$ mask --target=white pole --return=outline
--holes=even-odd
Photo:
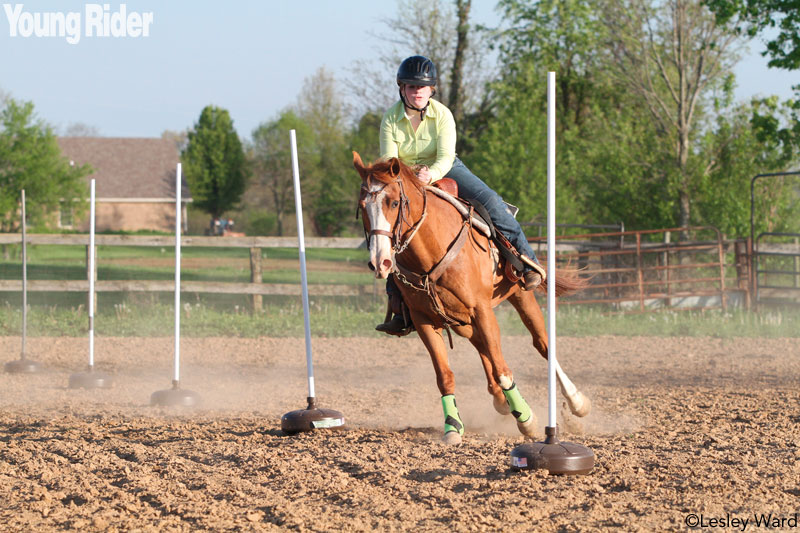
[[[298,161],[296,141],[296,133],[293,128],[290,132],[292,164],[296,210],[299,246],[299,254],[301,274],[302,292],[302,299],[304,315],[305,337],[306,355],[308,379],[309,398],[315,398],[310,329],[309,314],[309,304],[306,269],[304,234]]]
[[[176,217],[175,262],[175,327],[174,369],[173,384],[179,383],[180,376],[180,288],[181,224],[181,163],[178,163],[176,174]]]
[[[96,215],[95,206],[95,178],[90,181],[90,232],[89,255],[89,299],[88,303],[89,321],[89,364],[90,370],[94,365],[94,309],[95,287],[95,230],[96,226],[95,219]]]
[[[548,427],[557,428],[556,405],[556,368],[557,364],[556,347],[556,322],[555,273],[556,259],[555,234],[556,230],[555,217],[556,208],[555,183],[556,176],[555,153],[555,136],[556,132],[555,107],[555,72],[548,72],[547,83],[547,149],[547,241],[548,259],[547,263],[548,299],[548,421]]]
[[[25,190],[21,190],[21,208],[22,248],[22,336],[21,359],[26,359],[26,341],[27,319],[27,251],[26,228],[26,203]]]

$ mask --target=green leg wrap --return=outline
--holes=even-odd
[[[464,431],[464,426],[459,414],[454,395],[446,395],[441,397],[445,421],[444,430],[445,434],[452,431],[456,431],[459,435],[463,435]]]
[[[530,408],[517,388],[515,383],[512,383],[512,386],[508,389],[503,389],[503,393],[514,417],[520,422],[525,422],[530,419],[532,413]]]

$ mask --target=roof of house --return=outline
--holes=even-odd
[[[174,141],[160,138],[63,137],[57,139],[63,155],[76,165],[89,164],[95,170],[86,180],[94,178],[96,182],[96,195],[98,199],[175,199],[176,166],[180,161],[180,153]],[[185,176],[182,175],[182,199],[189,200],[190,196]]]

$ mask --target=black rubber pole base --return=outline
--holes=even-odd
[[[281,422],[281,428],[285,435],[293,435],[302,432],[313,431],[319,429],[343,429],[345,422],[344,415],[340,412],[335,410],[318,408],[316,405],[316,399],[312,397],[307,398],[308,406],[306,409],[296,410],[283,415]]]
[[[38,363],[29,359],[19,359],[6,363],[4,366],[4,371],[8,373],[33,374],[41,371],[41,365]]]
[[[557,437],[556,428],[545,427],[546,438],[544,442],[528,443],[517,446],[511,453],[511,467],[514,471],[537,469],[548,470],[551,475],[580,475],[587,474],[593,469],[595,456],[592,450],[583,446],[567,442],[560,442]]]
[[[200,401],[199,395],[193,391],[181,389],[178,383],[173,380],[173,387],[169,389],[157,391],[152,394],[150,400],[150,405],[157,406],[171,406],[192,407],[198,405]]]
[[[82,388],[85,389],[96,389],[101,388],[106,389],[112,387],[112,378],[106,374],[95,370],[93,366],[89,366],[86,372],[80,372],[72,374],[69,378],[69,388],[74,389]]]

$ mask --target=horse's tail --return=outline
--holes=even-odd
[[[581,276],[581,270],[569,267],[562,269],[556,269],[556,288],[555,286],[556,297],[568,295],[584,289],[590,285],[591,277]],[[547,279],[536,289],[542,292],[547,292],[548,283],[549,279]],[[546,263],[543,264],[546,270]]]

